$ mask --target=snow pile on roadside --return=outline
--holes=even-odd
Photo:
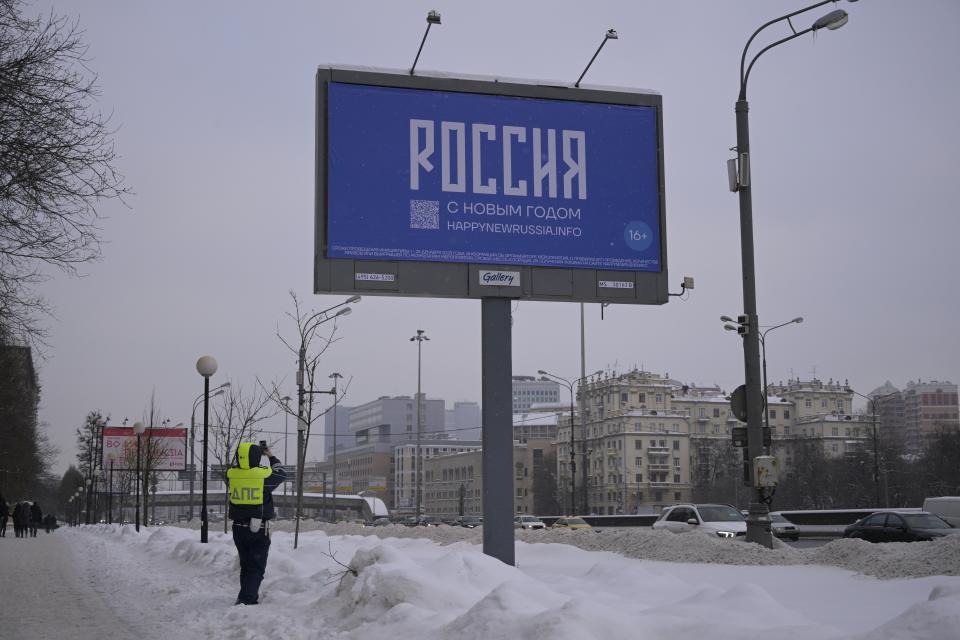
[[[737,565],[797,565],[804,564],[837,567],[884,579],[941,575],[960,575],[960,534],[924,543],[892,543],[879,545],[855,539],[836,539],[818,548],[806,549],[795,548],[775,539],[773,550],[739,540],[722,539],[710,534],[696,531],[682,534],[642,527],[580,530],[515,530],[516,540],[533,544],[548,543],[568,544],[587,551],[605,551],[631,558],[675,562],[710,563]],[[341,523],[336,525],[315,524],[314,528],[330,536],[347,535],[376,536],[380,538],[427,538],[443,545],[464,542],[482,544],[482,530],[448,526],[430,527],[409,527],[398,525],[379,527],[361,527],[352,523]]]
[[[226,640],[280,637],[293,639],[388,640],[409,636],[424,640],[496,640],[521,636],[527,640],[580,640],[594,637],[687,640],[737,640],[776,637],[788,640],[832,640],[857,637],[872,640],[952,640],[960,622],[960,577],[944,576],[878,581],[846,571],[802,565],[814,560],[835,566],[854,563],[889,565],[885,572],[926,571],[923,559],[947,564],[956,550],[952,544],[874,545],[864,549],[859,541],[835,541],[837,552],[819,552],[780,546],[774,550],[699,534],[678,535],[646,529],[518,532],[516,568],[482,554],[480,531],[448,527],[431,528],[330,526],[350,533],[302,532],[295,551],[292,532],[274,531],[267,573],[261,590],[263,607],[234,607],[239,569],[231,536],[211,532],[209,544],[200,544],[196,530],[168,526],[134,533],[132,527],[98,525],[63,531],[76,556],[84,557],[91,585],[111,585],[111,605],[145,638],[167,637],[170,631],[160,620],[176,620],[180,640]]]

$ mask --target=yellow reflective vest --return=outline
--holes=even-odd
[[[229,500],[231,504],[255,506],[264,504],[264,482],[272,473],[271,468],[257,467],[247,469],[235,467],[230,467],[227,472],[229,487]]]

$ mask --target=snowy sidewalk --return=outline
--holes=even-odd
[[[62,532],[47,534],[41,531],[36,538],[17,539],[13,536],[12,527],[8,527],[9,536],[0,539],[0,579],[3,585],[0,591],[0,636],[14,640],[42,640],[64,638],[72,640],[99,640],[116,637],[136,637],[128,625],[113,611],[96,584],[89,583],[81,576],[71,549]]]

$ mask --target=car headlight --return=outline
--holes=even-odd
[[[736,532],[719,530],[715,533],[720,537],[725,538],[733,538],[736,536]]]

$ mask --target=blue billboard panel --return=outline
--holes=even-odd
[[[653,106],[611,104],[329,82],[326,109],[326,257],[369,260],[472,263],[653,272],[663,271],[657,108]]]

